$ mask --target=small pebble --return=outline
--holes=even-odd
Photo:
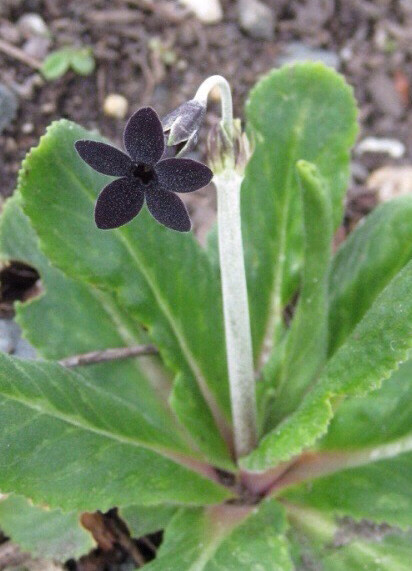
[[[213,24],[222,21],[223,17],[223,12],[219,0],[180,0],[182,4],[195,14],[196,17],[202,22],[206,24]]]
[[[36,59],[41,60],[45,58],[48,53],[50,45],[50,39],[45,37],[33,36],[26,41],[23,46],[23,51],[28,55]]]
[[[27,122],[22,125],[21,130],[23,134],[30,134],[34,131],[34,127],[33,123]]]
[[[238,15],[240,27],[250,36],[257,39],[270,40],[274,39],[275,17],[275,11],[259,0],[238,0]]]
[[[353,49],[349,46],[344,46],[340,51],[339,55],[341,60],[345,62],[348,62],[352,60],[353,56]]]
[[[388,43],[387,45],[388,39],[388,34],[386,29],[382,26],[378,26],[374,34],[373,41],[375,45],[379,50],[384,51],[386,50]]]
[[[176,64],[176,66],[175,66],[178,71],[185,71],[188,67],[188,63],[187,61],[183,59],[179,59]]]
[[[44,21],[40,15],[35,13],[27,13],[22,15],[17,22],[17,26],[20,32],[26,39],[30,38],[34,36],[41,37],[50,37],[50,33],[49,29]]]
[[[9,154],[15,153],[18,149],[18,147],[17,143],[15,139],[11,137],[7,137],[5,140],[4,149],[5,152]]]
[[[52,114],[56,111],[56,107],[54,102],[46,102],[41,105],[41,112],[46,115]]]
[[[383,138],[367,137],[358,144],[356,148],[356,152],[359,156],[365,153],[383,153],[387,154],[393,158],[397,159],[403,157],[406,151],[405,146],[401,141],[394,139],[387,138]]]
[[[103,110],[107,116],[119,119],[125,119],[128,109],[128,103],[127,99],[123,96],[119,94],[110,94],[106,96],[104,101]]]

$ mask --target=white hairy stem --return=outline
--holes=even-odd
[[[257,441],[257,413],[250,322],[241,230],[240,203],[240,190],[242,177],[232,169],[227,169],[213,177],[217,190],[219,251],[222,287],[227,358],[235,444],[236,457],[245,456],[255,448]]]
[[[233,133],[233,107],[230,86],[226,79],[219,75],[214,75],[209,77],[201,84],[196,93],[194,99],[206,106],[208,97],[212,89],[219,87],[221,99],[221,123],[228,137],[231,138]]]
[[[233,110],[232,98],[230,86],[226,79],[217,74],[206,79],[199,87],[194,98],[206,107],[210,91],[216,88],[220,89],[221,109],[221,133],[226,143],[221,147],[220,167],[215,169],[214,182],[217,190],[219,251],[222,288],[226,347],[231,403],[235,454],[237,459],[246,455],[254,449],[257,443],[257,412],[251,334],[241,227],[240,204],[240,192],[242,176],[235,170]]]

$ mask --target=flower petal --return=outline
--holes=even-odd
[[[132,182],[126,178],[120,178],[108,184],[101,192],[97,200],[95,208],[95,221],[98,228],[103,229],[110,229],[119,227],[133,219],[140,211],[144,202],[144,195],[142,187],[137,180]]]
[[[131,164],[131,159],[124,153],[118,149],[108,144],[90,140],[80,140],[75,143],[76,151],[85,162],[95,170],[103,174],[114,176],[125,176],[129,171]]]
[[[150,107],[140,108],[129,120],[124,131],[124,143],[125,147],[133,161],[153,166],[159,161],[164,151],[164,140],[162,124],[156,112]]]
[[[146,193],[146,203],[149,210],[153,217],[159,222],[169,228],[182,232],[188,232],[191,228],[191,222],[185,206],[181,199],[177,195],[159,190],[154,190],[154,191]]]
[[[207,185],[211,180],[213,176],[213,172],[205,165],[195,160],[183,158],[171,158],[160,161],[156,166],[155,169],[161,187],[166,191],[185,193],[195,191]]]

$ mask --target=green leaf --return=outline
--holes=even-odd
[[[339,347],[363,316],[376,298],[393,277],[412,257],[412,196],[403,196],[379,206],[368,216],[361,223],[342,245],[334,257],[330,275],[330,322],[329,327],[330,345],[329,350],[331,354]]]
[[[176,506],[167,505],[149,506],[134,505],[125,507],[119,510],[120,517],[124,520],[127,525],[132,537],[138,538],[164,529],[168,524],[177,511]]]
[[[401,365],[381,387],[365,396],[352,397],[342,403],[331,423],[327,433],[318,445],[319,449],[327,451],[344,450],[351,451],[395,441],[412,433],[412,359]]]
[[[94,227],[93,212],[95,199],[108,179],[94,171],[80,159],[74,149],[74,141],[85,138],[100,139],[72,123],[63,120],[52,125],[38,147],[31,152],[24,162],[19,185],[23,197],[24,209],[39,237],[41,247],[52,263],[74,279],[84,281],[99,290],[109,293],[116,309],[126,313],[131,320],[146,327],[153,341],[160,350],[165,363],[177,373],[186,373],[193,384],[191,392],[198,399],[198,407],[207,412],[206,401],[222,431],[227,431],[230,413],[220,288],[217,274],[210,264],[206,255],[192,236],[171,231],[158,225],[145,210],[131,223],[120,229],[104,232]],[[219,449],[211,460],[222,467],[232,467],[229,453],[225,447],[223,459],[219,454]],[[216,439],[220,438],[215,427]]]
[[[353,541],[350,545],[345,546],[341,549],[336,549],[334,553],[330,553],[326,552],[322,562],[324,571],[346,571],[349,569],[355,571],[409,571],[412,554],[411,543],[412,539],[411,534],[398,535],[396,533],[387,535],[383,540],[372,542],[367,540],[361,541]]]
[[[325,571],[409,571],[412,554],[412,541],[411,533],[401,533],[395,529],[376,530],[370,529],[366,522],[353,531],[338,524],[330,517],[310,509],[304,509],[289,505],[288,510],[293,528],[293,541],[295,545],[295,569],[318,569]]]
[[[151,440],[158,443],[157,429],[144,420],[135,405],[126,403],[83,377],[56,364],[48,362],[24,361],[0,354],[0,402],[2,413],[0,420],[0,489],[31,497],[36,504],[46,502],[52,507],[59,507],[64,510],[105,510],[115,505],[173,503],[190,505],[216,503],[228,497],[229,493],[219,485],[151,450],[142,448],[141,444],[150,445]],[[155,444],[160,453],[165,452]]]
[[[155,560],[147,565],[148,571],[160,570],[165,571],[187,571],[191,570],[202,571],[217,571],[222,569],[251,570],[291,571],[293,568],[288,549],[288,543],[283,534],[287,528],[283,508],[271,499],[253,508],[238,506],[222,506],[193,510],[180,510],[172,520],[166,530],[164,541]]]
[[[74,512],[63,513],[59,510],[51,510],[33,505],[22,497],[12,495],[0,501],[0,526],[3,532],[7,535],[24,550],[30,552],[33,556],[46,559],[51,559],[62,562],[70,558],[79,557],[94,548],[95,544],[91,535],[80,525],[79,514]]]
[[[49,81],[57,79],[63,76],[68,70],[70,66],[71,60],[71,54],[70,50],[63,48],[65,49],[58,50],[51,53],[46,57],[41,66],[40,70],[44,77]]]
[[[412,283],[412,260],[397,274],[379,296],[346,341],[332,357],[326,366],[317,384],[304,398],[299,408],[262,439],[255,451],[242,460],[241,464],[247,469],[260,471],[273,466],[296,455],[303,449],[313,445],[318,438],[324,434],[333,415],[331,399],[347,395],[365,394],[369,391],[378,388],[383,380],[387,379],[400,362],[405,360],[412,345],[412,298],[410,294]]]
[[[206,454],[208,458],[218,458],[222,466],[230,470],[236,469],[234,465],[227,461],[222,461],[227,454],[224,442],[216,430],[213,417],[209,409],[203,406],[202,400],[200,399],[195,380],[187,374],[180,374],[176,377],[170,399],[170,404],[181,424],[187,427],[190,436],[200,448]]]
[[[89,75],[94,71],[95,65],[93,54],[90,48],[80,48],[66,47],[51,53],[46,57],[41,66],[40,71],[47,80],[54,80],[59,78],[65,74],[70,67],[77,73],[85,76]]]
[[[27,217],[22,213],[19,192],[6,202],[0,221],[0,253],[2,259],[15,260],[33,265],[40,272],[42,284],[46,291],[39,297],[27,303],[17,305],[17,319],[23,330],[25,336],[44,358],[59,359],[78,353],[145,342],[145,337],[142,332],[115,303],[107,293],[98,290],[90,284],[81,284],[65,276],[51,265],[38,248],[38,240]],[[183,444],[182,432],[172,415],[167,403],[170,382],[157,357],[113,362],[81,369],[85,374],[101,387],[127,402],[135,403],[143,413],[137,412],[145,426],[148,422],[156,428],[158,436],[168,438],[171,449],[179,442]]]
[[[74,71],[80,75],[86,76],[91,74],[95,68],[95,61],[92,52],[90,48],[81,48],[73,50],[71,58],[71,66]]]
[[[328,284],[330,257],[333,229],[330,194],[316,167],[305,161],[299,161],[297,167],[302,193],[304,233],[304,262],[300,295],[299,300],[291,326],[288,330],[282,362],[276,385],[276,392],[270,420],[272,426],[291,412],[298,406],[304,392],[319,372],[326,358],[327,350]]]
[[[320,452],[319,458],[324,460],[325,472],[331,465],[336,473],[311,480],[307,483],[286,491],[286,497],[293,502],[315,507],[319,510],[339,515],[349,515],[356,518],[366,518],[379,522],[388,522],[404,529],[412,525],[412,484],[410,476],[412,468],[412,367],[412,361],[408,361],[386,381],[380,389],[362,397],[352,397],[342,404],[332,422],[328,432],[319,445]]]
[[[273,71],[252,90],[246,109],[249,132],[255,143],[255,150],[246,170],[246,175],[242,188],[242,228],[245,250],[254,350],[258,363],[262,363],[278,340],[282,327],[282,309],[297,288],[303,255],[303,231],[301,198],[295,167],[297,161],[302,159],[315,163],[330,190],[335,228],[341,219],[343,197],[347,186],[349,169],[349,150],[354,142],[357,131],[355,103],[351,89],[337,73],[318,63],[303,63]]]
[[[350,516],[356,519],[367,519],[380,523],[387,523],[406,529],[412,526],[412,484],[411,480],[412,460],[412,452],[405,453],[386,460],[374,461],[374,454],[378,454],[379,449],[365,452],[365,457],[369,454],[371,463],[355,468],[350,468],[325,477],[315,479],[287,491],[283,496],[289,501],[298,505],[313,507],[324,513],[340,516]],[[412,449],[412,434],[409,438],[409,449]]]

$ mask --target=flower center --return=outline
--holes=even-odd
[[[145,185],[147,185],[153,180],[155,175],[154,171],[152,167],[144,164],[138,163],[134,163],[131,169],[131,173],[132,177],[137,179]]]

